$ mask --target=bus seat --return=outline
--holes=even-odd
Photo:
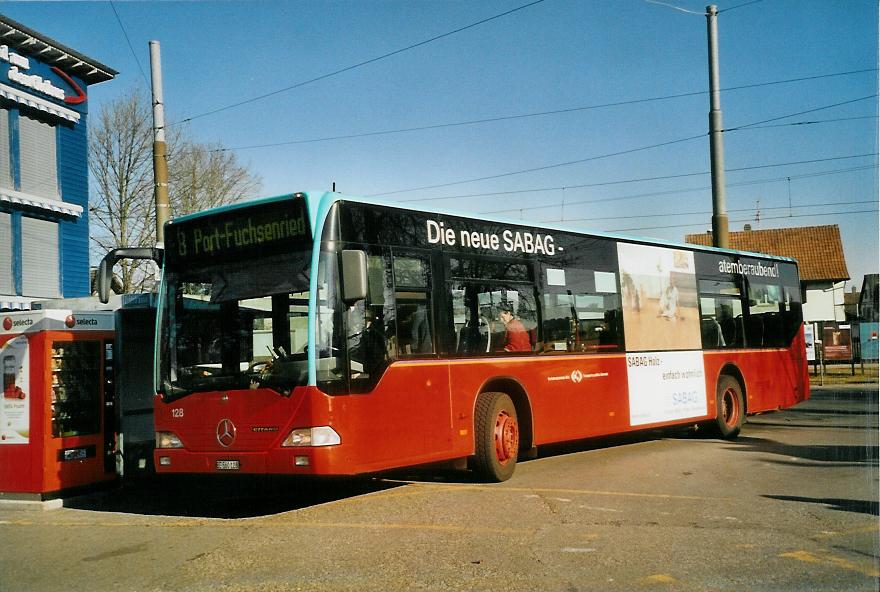
[[[723,346],[723,340],[720,326],[714,317],[709,317],[701,319],[701,329],[703,346],[712,348]]]
[[[764,337],[764,325],[762,315],[749,315],[746,330],[747,346],[759,346],[763,345]]]

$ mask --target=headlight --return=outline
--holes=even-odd
[[[155,435],[155,442],[156,448],[183,448],[183,445],[180,439],[172,432],[157,432]]]
[[[339,445],[341,441],[339,434],[329,426],[319,426],[321,427],[303,428],[292,430],[282,443],[282,447],[315,447]]]

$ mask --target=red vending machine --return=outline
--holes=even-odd
[[[29,312],[0,313],[0,360],[3,392],[0,401],[0,499],[48,499],[110,481],[116,477],[115,458],[114,317],[112,312],[78,312],[67,310],[44,310]]]

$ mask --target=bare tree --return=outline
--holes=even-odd
[[[252,196],[260,187],[260,182],[247,168],[239,164],[235,153],[226,150],[219,144],[207,145],[184,141],[175,151],[169,163],[169,184],[172,189],[170,199],[173,213],[181,215],[240,201]]]
[[[152,160],[152,116],[147,93],[133,88],[129,93],[106,105],[101,111],[89,131],[89,168],[93,181],[93,189],[90,201],[92,252],[100,258],[110,249],[122,247],[150,246],[154,244],[155,217]],[[169,177],[169,194],[173,215],[182,215],[242,200],[255,194],[261,187],[260,179],[220,144],[206,145],[189,138],[185,129],[175,126],[166,131]],[[121,292],[145,291],[154,281],[152,264],[144,261],[123,260],[119,264]]]

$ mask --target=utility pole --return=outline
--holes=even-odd
[[[723,133],[722,113],[720,103],[720,90],[718,64],[717,17],[718,10],[716,5],[707,5],[706,11],[708,38],[708,49],[710,96],[709,129],[710,141],[711,174],[713,207],[712,223],[713,237],[713,245],[717,247],[728,248],[729,244],[728,235],[728,217],[726,207],[726,192],[724,176]]]
[[[153,121],[154,136],[153,149],[154,181],[154,189],[156,213],[156,239],[157,247],[164,247],[164,225],[170,218],[170,206],[168,194],[168,176],[163,94],[160,52],[160,45],[158,41],[149,41],[152,91]]]

